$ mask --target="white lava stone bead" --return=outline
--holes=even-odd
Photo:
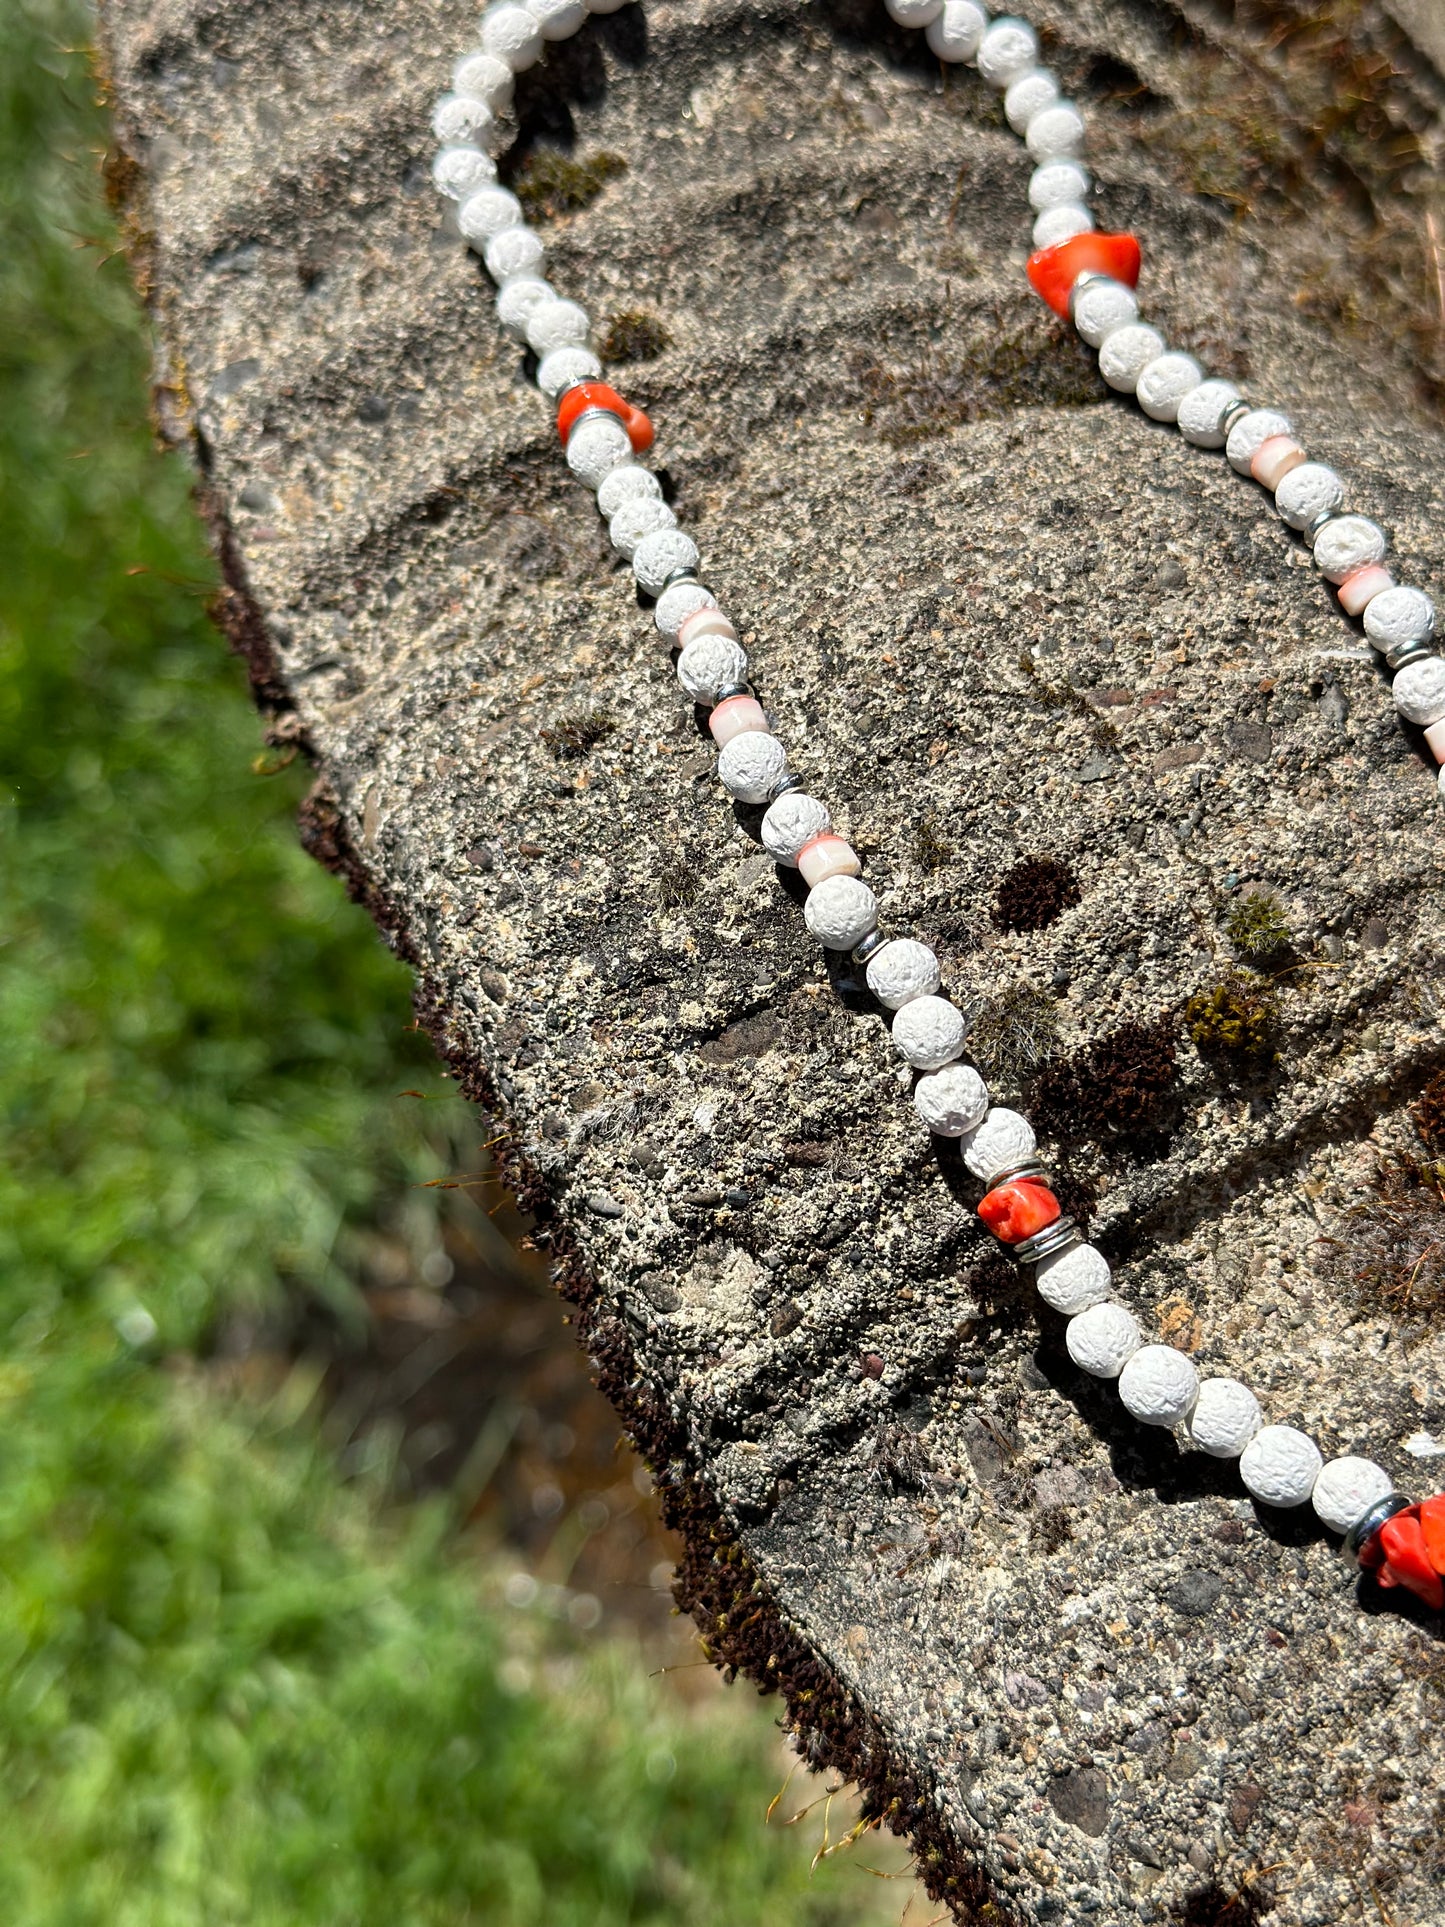
[[[1028,1120],[1019,1113],[1005,1107],[993,1107],[962,1145],[964,1161],[971,1173],[987,1185],[996,1173],[1031,1158],[1036,1150],[1036,1136]]]
[[[692,581],[680,581],[667,588],[658,599],[653,613],[655,625],[663,639],[674,640],[685,619],[700,608],[714,608],[718,606],[716,596],[701,583]]]
[[[631,559],[635,578],[644,591],[656,595],[660,593],[669,575],[681,569],[697,568],[700,554],[694,541],[679,529],[672,528],[659,530],[643,538],[638,544]]]
[[[1029,123],[1026,138],[1027,151],[1038,163],[1074,155],[1082,144],[1085,129],[1082,116],[1074,103],[1062,101],[1037,113]]]
[[[615,416],[599,414],[588,419],[580,420],[570,433],[566,448],[566,458],[569,468],[587,485],[595,489],[612,469],[633,458],[632,444],[620,421]]]
[[[495,180],[495,166],[489,157],[479,149],[468,145],[454,145],[442,148],[433,161],[432,173],[435,186],[447,198],[460,203],[477,190],[486,187]]]
[[[1030,178],[1028,193],[1030,205],[1038,214],[1063,205],[1082,203],[1090,190],[1091,183],[1088,173],[1078,162],[1071,160],[1058,160],[1036,168]]]
[[[1099,348],[1110,333],[1137,322],[1138,309],[1133,291],[1113,279],[1101,279],[1087,284],[1074,296],[1072,314],[1075,329],[1090,346]]]
[[[810,891],[804,905],[805,922],[812,935],[828,949],[840,952],[851,950],[876,926],[877,900],[872,890],[858,878],[836,875],[823,881]],[[729,747],[746,739],[739,737]]]
[[[791,791],[778,798],[771,804],[762,821],[761,833],[764,846],[775,861],[795,868],[798,854],[805,844],[832,828],[831,812],[824,803],[800,791]]]
[[[676,514],[666,503],[652,496],[640,495],[623,504],[609,520],[609,538],[613,546],[630,561],[641,538],[660,530],[676,527]]]
[[[539,357],[561,347],[585,345],[591,324],[589,315],[578,303],[562,299],[553,299],[535,310],[528,321],[526,332],[527,343]]]
[[[1102,1253],[1090,1244],[1080,1244],[1041,1260],[1035,1269],[1035,1282],[1039,1295],[1055,1310],[1071,1318],[1108,1299],[1112,1272]]]
[[[1325,1463],[1316,1478],[1310,1496],[1316,1516],[1329,1530],[1345,1534],[1369,1508],[1394,1490],[1393,1479],[1378,1464],[1357,1456],[1342,1456]]]
[[[1124,1307],[1112,1301],[1099,1303],[1071,1318],[1066,1330],[1066,1346],[1074,1363],[1090,1375],[1104,1379],[1117,1378],[1142,1343],[1137,1322]]]
[[[1168,1345],[1141,1346],[1129,1359],[1120,1374],[1119,1392],[1126,1409],[1142,1423],[1170,1428],[1185,1422],[1194,1407],[1199,1387],[1198,1373],[1188,1357]]]
[[[1433,656],[1407,665],[1395,675],[1392,690],[1395,705],[1400,715],[1413,724],[1426,727],[1445,718],[1445,658]]]
[[[485,101],[473,95],[452,93],[442,97],[433,111],[432,130],[436,140],[449,145],[471,143],[484,145],[495,124],[493,112]]]
[[[662,484],[653,472],[633,462],[619,467],[609,473],[597,490],[597,505],[602,516],[610,521],[625,503],[641,499],[662,500]]]
[[[525,71],[534,65],[542,54],[543,36],[536,18],[527,8],[513,0],[498,0],[483,12],[480,24],[480,36],[483,49],[508,65],[514,73]]]
[[[1250,475],[1253,457],[1263,442],[1274,437],[1292,434],[1292,425],[1288,417],[1277,411],[1268,409],[1254,409],[1239,418],[1230,429],[1225,446],[1228,462],[1241,474]]]
[[[868,960],[865,971],[868,988],[884,1007],[896,1011],[916,998],[933,994],[938,990],[941,974],[937,958],[929,946],[915,939],[894,939],[881,947]]]
[[[928,45],[937,58],[948,63],[958,63],[972,58],[978,50],[988,26],[988,12],[974,0],[945,0],[942,10],[928,26],[925,37]]]
[[[1135,322],[1113,330],[1106,336],[1099,349],[1100,371],[1108,385],[1120,392],[1134,393],[1140,373],[1147,365],[1164,354],[1166,345],[1158,331],[1146,324]]]
[[[714,634],[695,638],[680,652],[676,672],[679,682],[694,702],[708,706],[715,703],[718,689],[747,680],[748,658],[741,645],[729,637]]]
[[[546,394],[555,399],[565,387],[575,382],[597,379],[602,375],[602,365],[599,358],[589,349],[577,345],[552,350],[540,360],[536,377],[539,388]]]
[[[544,245],[539,235],[532,229],[520,225],[506,228],[487,243],[484,252],[484,262],[490,276],[499,283],[518,276],[539,277],[544,257]]]
[[[1034,66],[1038,56],[1038,41],[1033,29],[1022,19],[1004,16],[994,19],[986,31],[978,50],[977,61],[979,73],[991,86],[1003,90]]]
[[[1221,448],[1225,441],[1222,418],[1230,404],[1239,398],[1239,391],[1233,383],[1215,377],[1202,382],[1181,400],[1176,419],[1178,427],[1185,440],[1196,446],[1207,448]]]
[[[915,1107],[928,1129],[936,1135],[949,1138],[960,1138],[976,1127],[988,1110],[989,1092],[976,1068],[960,1062],[953,1062],[921,1077],[913,1093]]]
[[[1136,385],[1136,394],[1142,410],[1153,419],[1163,422],[1176,422],[1181,403],[1188,394],[1204,381],[1204,370],[1194,358],[1181,352],[1170,351],[1156,358],[1141,370]]]
[[[1264,1426],[1248,1444],[1240,1457],[1240,1477],[1252,1496],[1263,1503],[1283,1508],[1299,1506],[1309,1499],[1323,1460],[1313,1441],[1298,1429],[1286,1426]]]
[[[900,25],[912,29],[920,29],[926,27],[939,17],[943,10],[943,0],[885,0],[886,9],[891,17]]]
[[[957,1058],[966,1040],[968,1025],[963,1013],[945,999],[935,994],[926,994],[910,1000],[898,1009],[893,1022],[891,1034],[894,1046],[909,1064],[919,1070],[936,1071]]]
[[[473,248],[481,252],[493,238],[507,229],[521,223],[522,211],[517,197],[505,188],[493,185],[482,187],[468,196],[461,204],[458,211],[458,227],[463,236]]]
[[[462,57],[453,68],[452,83],[456,94],[479,98],[496,114],[500,113],[511,100],[514,88],[514,73],[508,64],[490,53],[476,52]]]
[[[1194,1444],[1207,1455],[1220,1458],[1237,1458],[1262,1427],[1262,1414],[1257,1399],[1247,1386],[1232,1377],[1207,1378],[1200,1386],[1197,1400],[1189,1421],[1189,1434]]]
[[[730,740],[718,753],[718,775],[727,790],[738,800],[755,805],[765,802],[773,789],[787,773],[787,755],[784,746],[776,737],[756,731],[746,731]],[[852,882],[854,879],[834,878],[835,882]]]
[[[1093,216],[1088,208],[1080,204],[1063,204],[1041,212],[1036,218],[1032,230],[1033,247],[1041,249],[1059,245],[1079,233],[1090,231],[1094,226]]]
[[[496,300],[496,311],[502,326],[515,336],[524,337],[529,319],[537,308],[556,298],[555,291],[546,280],[535,276],[518,276],[502,284]]]
[[[1384,531],[1372,521],[1360,515],[1346,515],[1329,522],[1319,531],[1314,544],[1315,563],[1330,582],[1338,584],[1357,569],[1381,561],[1388,547]]]
[[[1043,69],[1030,69],[1011,81],[1004,96],[1004,112],[1010,126],[1017,133],[1024,134],[1033,115],[1058,100],[1060,91],[1054,75]]]
[[[1373,644],[1382,651],[1413,641],[1428,641],[1433,638],[1436,625],[1434,605],[1428,595],[1414,588],[1393,587],[1372,598],[1364,612],[1363,624],[1366,635]]]
[[[1319,514],[1337,511],[1344,500],[1344,488],[1341,478],[1330,468],[1322,464],[1305,462],[1288,473],[1281,479],[1275,492],[1277,510],[1287,525],[1297,530],[1304,530]]]
[[[584,0],[524,0],[527,8],[535,17],[545,40],[553,42],[561,41],[575,34],[584,23],[588,10]]]

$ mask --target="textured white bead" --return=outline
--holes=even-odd
[[[1261,1502],[1283,1508],[1302,1505],[1308,1500],[1323,1462],[1316,1445],[1303,1433],[1289,1426],[1264,1426],[1246,1446],[1240,1458],[1240,1476],[1248,1491]]]
[[[960,1062],[952,1062],[921,1077],[913,1093],[915,1107],[928,1129],[937,1135],[949,1138],[961,1138],[976,1127],[988,1110],[989,1094],[983,1079],[974,1067]]]
[[[486,243],[483,261],[490,275],[498,284],[516,276],[539,277],[544,256],[544,245],[539,235],[528,227],[519,225],[506,228]]]
[[[1153,419],[1164,422],[1176,422],[1180,406],[1185,397],[1204,381],[1204,370],[1194,358],[1181,352],[1169,351],[1147,364],[1140,372],[1136,386],[1136,394],[1142,410]]]
[[[706,635],[690,641],[679,655],[676,671],[679,682],[694,702],[709,706],[716,702],[717,689],[746,680],[748,667],[747,652],[733,639],[720,635]]]
[[[1315,1514],[1327,1528],[1343,1535],[1369,1508],[1394,1490],[1393,1479],[1377,1464],[1361,1457],[1342,1456],[1325,1463],[1316,1478],[1310,1495]]]
[[[937,58],[948,63],[958,63],[972,58],[980,46],[988,25],[988,13],[974,0],[945,0],[941,12],[928,26],[925,37],[928,45]]]
[[[1002,90],[1035,65],[1038,53],[1037,36],[1027,22],[1015,17],[1004,16],[994,19],[984,35],[978,50],[977,61],[979,73],[990,85]]]
[[[961,1146],[967,1169],[986,1184],[991,1184],[994,1174],[1029,1159],[1036,1149],[1036,1136],[1027,1119],[1017,1112],[1005,1107],[993,1107]]]
[[[1137,322],[1138,308],[1134,292],[1113,279],[1101,279],[1087,284],[1074,295],[1072,317],[1076,330],[1089,345],[1098,348],[1111,332]]]
[[[912,29],[921,29],[933,22],[943,12],[943,0],[885,0],[886,9],[891,17],[900,25]]]
[[[1401,586],[1385,590],[1370,601],[1364,613],[1363,624],[1366,635],[1375,646],[1383,651],[1415,640],[1428,641],[1433,638],[1436,626],[1434,605],[1428,595],[1416,589]]]
[[[762,821],[761,833],[764,846],[775,861],[795,868],[798,853],[807,843],[831,829],[832,821],[829,809],[824,803],[800,791],[789,791],[771,804]]]
[[[1112,1301],[1099,1303],[1071,1318],[1066,1330],[1066,1346],[1074,1363],[1090,1375],[1104,1379],[1117,1378],[1142,1342],[1137,1322],[1124,1307]]]
[[[700,554],[694,541],[680,530],[673,528],[655,532],[640,541],[631,559],[635,578],[644,591],[655,595],[660,593],[668,576],[681,569],[697,568]]]
[[[623,504],[609,520],[609,538],[613,546],[630,561],[641,538],[660,530],[676,527],[676,514],[665,502],[649,495],[639,495]]]
[[[701,608],[714,608],[718,607],[715,595],[699,582],[685,580],[675,583],[662,592],[654,609],[654,622],[660,634],[667,639],[675,639],[681,625],[689,615]]]
[[[1215,377],[1204,381],[1181,400],[1176,420],[1182,436],[1193,445],[1206,448],[1221,448],[1225,441],[1222,418],[1230,404],[1239,398],[1239,391],[1233,383]]]
[[[895,1011],[916,998],[933,994],[938,990],[941,974],[937,958],[929,946],[913,939],[895,939],[881,946],[868,960],[865,971],[868,988],[884,1007]]]
[[[514,73],[525,71],[534,65],[542,54],[543,38],[537,21],[527,8],[513,0],[497,0],[496,4],[489,6],[481,17],[480,36],[483,49],[508,65]]]
[[[1024,134],[1033,115],[1056,101],[1061,93],[1056,79],[1048,70],[1034,68],[1022,73],[1009,83],[1004,99],[1005,116],[1015,133]]]
[[[1127,1410],[1142,1423],[1171,1428],[1185,1421],[1194,1407],[1200,1382],[1195,1367],[1184,1354],[1167,1345],[1143,1346],[1129,1358],[1120,1375],[1119,1394]]]
[[[828,878],[810,891],[804,905],[805,921],[811,933],[828,949],[841,952],[852,949],[876,926],[877,900],[872,890],[859,879],[840,875]]]
[[[1036,217],[1032,231],[1033,246],[1039,249],[1056,246],[1078,234],[1092,230],[1094,221],[1090,210],[1081,204],[1061,204],[1042,212]]]
[[[1041,1260],[1035,1270],[1036,1288],[1045,1302],[1058,1312],[1071,1317],[1107,1300],[1110,1290],[1111,1270],[1102,1253],[1089,1244],[1080,1244]]]
[[[1386,552],[1387,542],[1384,531],[1367,517],[1346,514],[1328,523],[1319,531],[1314,543],[1315,563],[1330,582],[1338,585],[1357,569],[1380,561]]]
[[[1035,115],[1028,127],[1026,145],[1031,157],[1040,162],[1071,156],[1076,153],[1084,138],[1084,123],[1078,108],[1069,102],[1059,102]]]
[[[528,10],[536,18],[545,41],[558,42],[570,37],[578,31],[585,21],[588,10],[584,0],[524,0]]]
[[[1276,507],[1282,519],[1293,529],[1302,530],[1320,514],[1337,510],[1344,500],[1344,488],[1341,478],[1330,468],[1322,464],[1305,462],[1288,473],[1281,479],[1275,491]]]
[[[515,195],[501,186],[485,186],[470,194],[461,204],[458,211],[458,227],[463,236],[476,250],[481,251],[497,235],[522,221],[522,210]]]
[[[508,64],[489,53],[475,52],[462,57],[453,68],[452,83],[455,93],[480,99],[497,115],[510,103],[514,88],[514,73]]]
[[[1091,182],[1088,173],[1077,161],[1060,160],[1047,163],[1035,169],[1030,178],[1028,193],[1030,206],[1039,213],[1063,205],[1081,203],[1090,191]]]
[[[602,373],[602,365],[599,358],[588,348],[577,346],[570,346],[551,351],[541,359],[537,371],[537,382],[542,391],[554,399],[571,383],[599,378]]]
[[[586,484],[595,489],[612,469],[633,456],[632,445],[622,424],[613,416],[600,414],[589,419],[580,420],[570,433],[566,448],[566,458],[569,468]]]
[[[1138,378],[1145,366],[1164,354],[1166,344],[1158,331],[1146,324],[1135,322],[1114,329],[1106,336],[1099,349],[1099,368],[1106,382],[1117,391],[1131,393],[1135,391]]]
[[[524,336],[529,319],[539,306],[556,299],[555,291],[545,279],[534,276],[518,276],[504,283],[499,291],[496,302],[497,316],[503,327],[519,338]]]
[[[756,731],[747,731],[731,739],[718,753],[718,775],[727,790],[738,800],[755,805],[765,802],[773,789],[787,774],[787,755],[784,746],[776,737]],[[838,877],[835,882],[853,881]]]
[[[1445,718],[1445,658],[1432,656],[1407,665],[1395,675],[1392,693],[1397,710],[1407,721],[1422,726],[1428,726]]]
[[[591,327],[590,317],[578,303],[562,299],[553,299],[535,310],[527,322],[526,337],[529,345],[539,357],[564,346],[584,346]]]
[[[893,1045],[908,1063],[917,1069],[934,1072],[958,1057],[967,1036],[968,1025],[963,1013],[945,999],[935,994],[925,994],[909,1001],[899,1008],[894,1018],[891,1033]]]
[[[495,167],[489,156],[471,145],[454,145],[442,148],[433,161],[432,173],[434,184],[444,196],[460,203],[480,188],[484,188],[495,180]]]
[[[602,516],[610,521],[626,503],[647,499],[658,501],[662,500],[662,485],[657,476],[651,471],[634,462],[618,467],[609,473],[597,490],[597,505]]]
[[[1232,1377],[1207,1378],[1200,1386],[1197,1400],[1189,1421],[1189,1435],[1196,1446],[1211,1457],[1237,1458],[1262,1427],[1262,1413],[1255,1395],[1241,1382]]]
[[[1249,475],[1253,457],[1263,442],[1276,436],[1292,434],[1292,425],[1288,417],[1277,411],[1268,409],[1255,409],[1240,417],[1230,429],[1225,446],[1228,461],[1240,474]]]
[[[442,97],[433,111],[432,132],[438,141],[449,145],[471,143],[484,146],[495,124],[495,117],[486,102],[474,95],[452,93]]]

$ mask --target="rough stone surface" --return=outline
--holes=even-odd
[[[1304,1925],[1362,1918],[1366,1881],[1400,1923],[1441,1922],[1439,1624],[1358,1606],[1353,1583],[1312,1518],[1258,1516],[1235,1472],[1126,1421],[1114,1391],[1070,1367],[1057,1318],[988,1253],[965,1172],[922,1139],[876,1006],[825,966],[746,811],[731,810],[637,598],[428,183],[429,117],[475,9],[436,0],[108,0],[108,47],[137,269],[157,313],[161,425],[194,454],[230,585],[222,616],[249,660],[273,739],[300,743],[318,766],[304,831],[417,969],[421,1013],[468,1088],[508,1117],[510,1173],[535,1209],[604,1385],[648,1453],[688,1549],[679,1585],[719,1660],[781,1685],[808,1756],[862,1776],[872,1809],[914,1836],[928,1884],[965,1918],[1026,1922],[1211,1920],[1250,1870],[1275,1866],[1275,1920]],[[1065,1047],[1179,1007],[1230,963],[1221,917],[1238,888],[1272,888],[1297,939],[1277,1064],[1241,1083],[1181,1045],[1173,1114],[1147,1149],[1052,1144],[1141,1323],[1255,1387],[1267,1413],[1420,1484],[1406,1438],[1445,1431],[1443,1350],[1357,1313],[1318,1256],[1441,1056],[1442,813],[1419,743],[1398,726],[1377,660],[1256,487],[1106,391],[1085,355],[1024,290],[1029,159],[976,75],[948,77],[874,5],[677,0],[596,19],[519,83],[520,133],[622,154],[627,180],[547,230],[549,278],[592,312],[654,310],[674,343],[625,384],[654,417],[673,501],[750,653],[765,701],[880,892],[885,920],[934,942],[960,1003],[1025,983],[1052,995]],[[1420,407],[1387,313],[1375,345],[1335,338],[1294,299],[1325,248],[1349,251],[1362,218],[1342,196],[1274,225],[1192,192],[1188,150],[1144,137],[1206,93],[1273,84],[1272,54],[1224,9],[1085,0],[1036,11],[1068,91],[1091,109],[1101,217],[1145,237],[1145,312],[1180,346],[1288,415],[1391,535],[1397,572],[1441,598],[1445,442]],[[986,916],[1000,876],[1026,853],[1068,861],[1083,897],[1043,933],[1000,935]],[[1392,113],[1437,139],[1441,80],[1395,35]],[[617,726],[571,757],[557,726],[602,710]],[[921,820],[950,843],[947,864],[924,860]]]

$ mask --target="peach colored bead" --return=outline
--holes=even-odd
[[[1378,565],[1372,564],[1357,570],[1338,586],[1337,591],[1340,602],[1346,613],[1353,617],[1361,614],[1368,603],[1377,595],[1395,586],[1393,579],[1388,571]]]
[[[1250,467],[1252,476],[1272,493],[1287,474],[1307,460],[1304,449],[1289,436],[1272,436],[1262,443],[1251,458]]]
[[[730,620],[717,607],[702,607],[690,614],[679,627],[677,633],[677,644],[684,649],[689,642],[702,635],[721,635],[734,641],[738,640],[736,629]]]
[[[797,868],[810,888],[833,876],[860,876],[862,862],[850,845],[841,837],[825,834],[814,838],[798,852]]]
[[[1445,718],[1425,728],[1424,735],[1426,743],[1438,763],[1445,765]]]
[[[771,734],[765,713],[756,699],[750,696],[739,695],[727,699],[712,709],[709,719],[709,727],[717,746],[721,748],[738,736],[748,733]]]

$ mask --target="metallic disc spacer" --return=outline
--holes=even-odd
[[[1048,1180],[1048,1174],[1045,1165],[1037,1157],[1030,1157],[1003,1168],[986,1179],[987,1189],[991,1191],[1007,1183],[1023,1179]]]
[[[769,793],[769,801],[774,801],[788,793],[806,788],[806,780],[802,775],[790,771],[773,786]]]
[[[1431,643],[1419,638],[1415,638],[1386,650],[1384,654],[1386,663],[1393,672],[1416,662],[1428,659],[1435,653]]]
[[[718,704],[731,698],[752,694],[749,685],[743,681],[721,685],[716,692],[714,702]]]
[[[696,566],[677,568],[666,576],[658,593],[659,598],[669,588],[682,581],[697,581],[702,588],[707,586],[701,583]],[[587,419],[585,415],[578,419]]]
[[[1110,281],[1114,278],[1096,269],[1085,269],[1077,276],[1070,288],[1068,298],[1068,310],[1070,321],[1073,319],[1075,299],[1080,291],[1093,283]]]
[[[569,444],[572,436],[581,425],[590,421],[606,419],[626,428],[623,419],[613,409],[597,406],[585,408],[568,427],[564,447]]]
[[[1301,532],[1304,540],[1309,547],[1313,548],[1318,535],[1327,524],[1340,516],[1344,511],[1336,509],[1323,511],[1312,519]]]
[[[1367,1544],[1389,1519],[1408,1509],[1414,1502],[1397,1493],[1392,1492],[1373,1504],[1347,1532],[1341,1549],[1350,1566],[1358,1566],[1362,1552]]]
[[[1011,1254],[1016,1262],[1035,1264],[1083,1242],[1082,1234],[1075,1219],[1065,1212],[1052,1223],[1031,1237],[1010,1248]]]
[[[563,399],[575,389],[596,381],[598,377],[575,377],[564,383],[553,398],[553,406],[559,406]]]
[[[865,965],[874,954],[891,940],[875,927],[861,941],[850,953],[852,961],[859,966]]]
[[[1219,419],[1219,429],[1227,438],[1234,425],[1247,414],[1254,412],[1254,404],[1242,397],[1238,397],[1229,403],[1223,410]]]

